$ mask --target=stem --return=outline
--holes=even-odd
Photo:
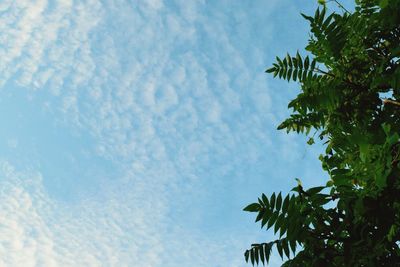
[[[350,12],[341,4],[336,0],[332,0],[327,2],[335,2],[339,7],[340,8],[347,13],[350,14]]]
[[[324,71],[319,69],[320,68],[315,68],[315,71],[325,75],[327,75],[333,78],[337,78],[334,74],[327,72]],[[363,86],[354,83],[348,80],[342,80],[348,84],[353,85],[351,86],[361,87]]]
[[[332,76],[330,77],[336,78],[336,76],[328,72],[326,72],[316,67],[315,70],[315,71],[325,75]]]
[[[395,101],[390,99],[384,99],[382,100],[384,104],[392,104],[400,107],[400,102]]]

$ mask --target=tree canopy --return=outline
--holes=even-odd
[[[287,196],[275,193],[268,197],[264,194],[254,203],[247,206],[243,210],[256,213],[256,222],[260,223],[262,228],[273,229],[278,239],[264,243],[251,245],[244,255],[246,261],[255,264],[267,264],[274,246],[285,261],[284,266],[400,266],[400,86],[400,0],[355,0],[355,11],[349,11],[336,1],[327,1],[338,4],[341,11],[336,13],[330,10],[323,0],[313,16],[301,14],[310,24],[311,33],[306,49],[308,56],[288,55],[276,58],[276,62],[266,72],[285,80],[297,82],[301,88],[300,94],[287,105],[293,113],[277,127],[290,132],[303,133],[310,137],[308,143],[313,144],[316,137],[324,142],[325,152],[319,158],[330,179],[320,186],[304,189],[300,181]]]

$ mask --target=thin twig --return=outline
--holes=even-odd
[[[350,14],[350,12],[341,4],[336,0],[332,0],[327,2],[335,2],[339,7],[340,8],[347,13]]]
[[[400,107],[400,103],[396,101],[389,99],[384,99],[382,100],[384,104],[392,104]]]
[[[337,78],[336,75],[333,74],[329,72],[325,72],[325,71],[318,69],[320,68],[315,68],[315,71],[325,75],[329,76],[333,78]],[[349,80],[342,80],[348,84],[353,85],[351,86],[361,87],[362,87],[362,86],[353,82]]]
[[[336,76],[331,73],[327,72],[322,70],[317,67],[316,66],[315,71],[325,75],[332,76],[330,77],[336,78]]]

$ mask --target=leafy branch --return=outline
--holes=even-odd
[[[292,57],[288,54],[283,60],[276,56],[276,63],[274,63],[272,67],[266,70],[267,73],[273,73],[274,77],[279,76],[279,78],[287,79],[287,81],[293,80],[294,81],[299,80],[300,82],[307,79],[311,79],[315,76],[312,75],[319,70],[315,70],[316,60],[310,60],[308,56],[303,59],[297,51],[296,57]]]
[[[269,197],[262,194],[258,201],[247,206],[244,210],[256,213],[256,221],[265,229],[273,229],[279,238],[270,242],[252,245],[245,253],[245,260],[254,264],[268,264],[272,248],[276,248],[280,256],[286,260],[282,266],[352,266],[356,267],[373,266],[396,267],[400,261],[400,111],[400,33],[400,0],[357,0],[355,10],[352,14],[337,1],[331,0],[346,12],[342,14],[328,13],[327,8],[316,9],[314,16],[301,15],[310,22],[311,34],[306,50],[312,54],[302,58],[298,52],[294,57],[287,54],[285,58],[276,57],[276,62],[266,72],[288,81],[300,81],[301,90],[295,99],[291,100],[288,106],[293,113],[279,125],[278,129],[308,134],[315,129],[326,148],[319,158],[329,178],[325,186],[315,187],[305,190],[300,183],[286,196],[274,193]],[[380,95],[392,92],[393,98],[381,99]],[[313,135],[307,143],[314,144]]]

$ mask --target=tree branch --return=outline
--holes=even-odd
[[[382,103],[386,105],[387,104],[392,104],[400,107],[400,102],[395,101],[390,99],[383,99],[382,101],[384,102]]]

